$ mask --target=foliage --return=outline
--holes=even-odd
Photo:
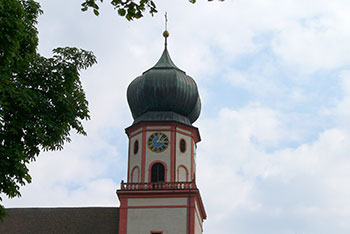
[[[130,21],[130,20],[137,19],[141,18],[143,16],[143,12],[147,9],[151,15],[152,15],[157,12],[155,3],[151,0],[141,0],[137,3],[131,0],[112,0],[111,3],[117,11],[120,16],[125,16],[126,19]],[[86,11],[89,9],[87,8],[92,8],[95,15],[99,15],[99,7],[96,2],[98,1],[103,2],[103,0],[84,0],[86,1],[82,3],[82,11]]]
[[[70,141],[69,130],[74,129],[81,134],[85,134],[81,121],[89,118],[88,104],[79,79],[79,71],[93,65],[96,61],[94,55],[90,52],[75,48],[61,48],[53,49],[53,58],[46,58],[40,55],[37,51],[38,42],[37,19],[42,12],[38,3],[33,0],[0,0],[0,7],[0,193],[12,198],[20,195],[19,187],[32,181],[27,167],[28,163],[35,160],[41,150],[61,150],[65,141]],[[4,207],[0,205],[0,221],[4,216]]]
[[[139,0],[138,3],[133,0],[111,0],[111,3],[117,11],[120,16],[124,17],[129,21],[143,17],[143,12],[147,11],[153,16],[157,11],[156,6],[153,0]],[[92,8],[95,15],[99,15],[99,7],[96,2],[103,2],[103,0],[84,0],[86,1],[81,4],[82,6],[82,11],[86,11],[89,9],[87,8]],[[189,2],[194,3],[197,1],[195,0],[188,0]],[[212,0],[207,0],[210,1],[214,1]],[[218,0],[221,1],[225,1],[223,0]]]

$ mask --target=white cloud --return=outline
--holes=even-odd
[[[311,233],[326,234],[331,230],[335,233],[348,233],[350,229],[348,222],[350,215],[350,207],[348,200],[350,193],[350,186],[348,182],[350,175],[350,129],[344,125],[349,125],[349,118],[345,118],[350,107],[348,87],[348,70],[340,74],[345,95],[337,105],[328,111],[333,111],[334,119],[339,117],[344,121],[339,121],[335,126],[320,132],[316,140],[309,143],[302,143],[295,147],[285,147],[272,151],[264,150],[271,144],[279,144],[289,138],[288,132],[294,130],[282,119],[288,116],[272,109],[258,105],[253,105],[236,110],[224,109],[214,118],[200,121],[203,143],[199,145],[198,156],[198,172],[199,184],[210,215],[205,227],[207,233],[219,232],[224,233],[256,233],[257,229],[250,226],[260,220],[264,220],[266,225],[259,227],[259,233]],[[286,225],[279,226],[282,222]]]
[[[337,233],[347,233],[350,227],[347,223],[350,213],[350,207],[347,202],[350,194],[350,187],[348,181],[350,177],[350,143],[350,133],[337,129],[333,129],[323,132],[317,141],[310,144],[304,144],[294,149],[285,149],[270,153],[265,152],[249,141],[245,134],[244,125],[228,123],[220,118],[210,122],[218,129],[213,136],[203,135],[207,142],[213,142],[214,146],[207,144],[200,146],[198,172],[199,183],[209,215],[206,225],[206,232],[211,233],[218,230],[222,233],[231,233],[240,229],[229,224],[217,224],[223,220],[232,220],[235,224],[238,217],[242,211],[246,219],[243,225],[247,227],[257,219],[266,218],[269,222],[278,224],[281,217],[287,220],[301,217],[307,222],[312,222],[313,217],[325,217],[329,222],[315,225],[334,227]],[[281,229],[275,226],[260,227],[261,233],[286,233]],[[222,134],[220,124],[226,125],[235,134]],[[297,229],[305,233],[307,227],[300,223]],[[265,122],[265,118],[257,118],[255,122]],[[324,231],[320,230],[316,233],[328,233],[328,227]],[[265,216],[274,212],[271,218]],[[243,110],[240,115],[245,116]],[[315,230],[318,226],[312,226]],[[337,220],[332,219],[337,216]],[[225,141],[228,137],[229,141]]]
[[[349,130],[350,108],[350,72],[349,70],[345,70],[340,73],[340,83],[343,88],[343,98],[337,102],[336,106],[328,112],[328,114],[333,115],[339,125],[343,128],[345,128]]]
[[[115,191],[120,181],[113,179],[123,176],[125,172],[124,161],[116,146],[105,141],[109,140],[98,134],[90,137],[78,136],[73,134],[72,143],[66,145],[64,150],[60,152],[46,152],[41,154],[36,161],[29,165],[30,174],[32,177],[32,183],[21,188],[22,198],[9,199],[5,198],[4,203],[10,207],[17,207],[28,206],[32,207],[41,206],[117,206],[119,202],[116,196]],[[111,170],[115,173],[110,174]]]
[[[22,207],[73,207],[82,206],[84,207],[91,206],[95,207],[100,206],[106,206],[115,207],[120,205],[115,192],[118,185],[112,179],[93,179],[74,189],[67,187],[67,185],[51,184],[40,184],[37,180],[23,188],[21,198],[15,198],[11,200],[5,200],[7,206]]]

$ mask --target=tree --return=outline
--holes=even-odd
[[[75,48],[61,48],[53,49],[53,58],[45,58],[37,52],[38,43],[37,18],[42,12],[38,3],[33,0],[0,0],[0,7],[0,193],[12,198],[20,195],[19,189],[21,185],[32,182],[27,167],[28,163],[35,160],[41,150],[61,150],[65,142],[70,141],[69,130],[74,129],[80,134],[85,134],[81,121],[89,118],[88,104],[79,77],[79,70],[88,68],[96,62],[96,57],[90,52]],[[4,218],[5,212],[4,207],[0,204],[0,220]]]
[[[111,3],[117,11],[120,16],[124,17],[129,21],[143,17],[143,12],[147,11],[153,16],[157,11],[156,6],[153,0],[139,0],[138,3],[133,0],[111,0]],[[104,3],[103,2],[103,0],[86,0],[81,4],[82,6],[82,11],[87,11],[91,7],[95,15],[99,15],[99,7],[97,3],[98,2]],[[191,3],[195,3],[197,1],[195,0],[187,0]],[[214,1],[212,0],[207,0],[210,1]],[[225,1],[223,0],[218,0],[221,1]]]
[[[69,134],[70,130],[74,129],[80,134],[86,134],[80,121],[89,119],[88,103],[81,85],[79,70],[86,69],[96,63],[96,59],[92,52],[74,48],[61,48],[53,49],[53,58],[45,58],[37,52],[38,43],[37,18],[42,12],[38,3],[33,0],[0,0],[0,7],[0,194],[12,198],[20,195],[19,189],[21,185],[32,182],[26,165],[35,160],[41,150],[61,150],[65,142],[70,141]],[[130,21],[141,18],[146,10],[152,15],[157,12],[154,0],[139,0],[137,4],[132,0],[112,0],[111,3],[120,15]],[[95,15],[99,15],[99,8],[96,2],[103,2],[103,0],[86,0],[82,4],[82,10],[86,11],[91,7]],[[4,218],[5,208],[0,204],[0,221]],[[187,0],[193,4],[197,0]]]

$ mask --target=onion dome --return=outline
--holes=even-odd
[[[201,104],[198,89],[194,80],[183,71],[176,66],[171,59],[167,47],[167,38],[170,34],[166,31],[162,34],[165,38],[165,48],[161,57],[157,63],[151,68],[146,71],[140,76],[133,80],[128,87],[127,94],[128,103],[134,119],[134,124],[146,121],[173,121],[185,124],[190,125],[198,119],[201,109]]]

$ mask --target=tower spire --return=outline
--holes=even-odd
[[[169,36],[169,32],[167,30],[167,22],[168,24],[167,12],[165,12],[165,32],[164,30],[163,35],[165,39],[165,48],[167,48],[167,39]]]
[[[163,34],[165,41],[165,47],[161,57],[156,64],[132,81],[128,87],[127,92],[128,103],[134,120],[131,126],[126,129],[129,140],[128,166],[127,181],[121,183],[120,189],[116,191],[120,201],[119,234],[130,234],[141,233],[158,234],[162,233],[167,234],[171,231],[177,234],[202,234],[202,225],[206,215],[201,196],[195,182],[196,174],[196,153],[197,143],[201,140],[198,128],[192,125],[200,115],[201,105],[198,89],[194,80],[183,71],[176,67],[170,57],[166,47],[169,34],[167,30],[167,18],[165,13],[165,30]]]

